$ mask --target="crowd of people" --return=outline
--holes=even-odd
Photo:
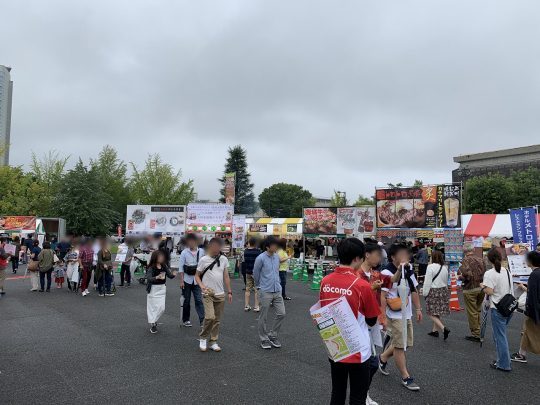
[[[369,395],[369,388],[373,377],[378,370],[383,376],[389,375],[388,362],[392,357],[402,378],[402,385],[412,391],[418,391],[420,387],[409,372],[405,349],[410,349],[414,344],[414,334],[413,317],[418,323],[423,320],[423,312],[419,297],[421,293],[425,298],[425,310],[433,324],[430,336],[437,338],[442,334],[444,340],[449,338],[450,332],[441,319],[449,313],[448,268],[441,251],[433,250],[425,268],[423,286],[419,285],[412,263],[414,256],[406,243],[393,243],[388,250],[388,264],[382,266],[384,251],[380,244],[369,242],[365,244],[356,238],[347,238],[338,245],[339,264],[332,273],[323,278],[321,285],[320,302],[322,307],[344,296],[360,326],[364,339],[360,352],[337,362],[330,360],[332,388],[331,404],[345,404],[349,384],[349,404],[377,404]],[[482,341],[480,330],[482,305],[489,307],[494,341],[496,350],[496,360],[489,364],[491,368],[505,372],[511,371],[511,362],[526,363],[528,353],[540,354],[540,250],[529,252],[526,257],[527,265],[533,270],[526,285],[518,283],[518,288],[524,291],[523,310],[525,317],[522,329],[520,347],[516,353],[510,354],[507,336],[507,327],[517,306],[509,271],[502,266],[503,262],[500,250],[496,247],[487,252],[488,267],[483,259],[475,255],[473,247],[466,244],[465,248],[466,254],[458,274],[463,283],[465,302],[471,335],[465,336],[467,340],[478,343]],[[405,314],[403,312],[401,283],[407,287]]]
[[[320,304],[324,306],[344,296],[359,324],[362,332],[361,351],[337,362],[330,360],[332,388],[331,404],[345,404],[348,386],[350,404],[377,404],[369,395],[369,387],[374,374],[390,375],[388,364],[393,358],[404,388],[417,392],[420,388],[410,371],[405,352],[414,346],[414,321],[421,322],[425,316],[419,295],[425,297],[425,312],[433,324],[429,336],[448,340],[450,332],[443,319],[449,312],[449,268],[441,251],[435,248],[429,252],[423,246],[414,254],[406,243],[393,243],[386,249],[381,242],[370,240],[363,242],[355,238],[347,238],[337,245],[338,265],[321,281]],[[527,265],[533,270],[527,284],[516,284],[523,293],[521,308],[514,297],[514,284],[498,247],[492,248],[486,255],[487,261],[476,255],[472,244],[465,243],[463,259],[457,275],[462,285],[464,301],[470,332],[465,338],[474,343],[482,342],[482,314],[489,309],[496,359],[489,365],[495,370],[510,372],[512,362],[526,363],[529,353],[540,354],[540,250],[529,252],[526,257]],[[165,309],[167,279],[178,278],[181,291],[181,322],[184,327],[192,327],[191,318],[192,298],[199,323],[199,350],[220,352],[219,333],[226,303],[232,303],[233,293],[229,276],[229,261],[224,253],[226,245],[223,239],[215,237],[203,243],[195,234],[188,234],[180,243],[178,268],[172,269],[170,262],[171,253],[176,247],[167,239],[153,242],[142,241],[137,249],[144,248],[150,255],[144,279],[147,295],[147,316],[151,334],[158,333],[158,322]],[[10,261],[12,270],[16,274],[20,260],[27,263],[32,291],[50,292],[53,276],[58,290],[66,283],[68,291],[88,296],[92,283],[100,296],[114,296],[113,257],[108,239],[79,238],[57,242],[12,239],[16,255],[5,252],[6,238],[0,238],[0,293],[4,293],[5,272]],[[251,237],[243,251],[240,267],[245,283],[244,310],[258,313],[258,335],[261,348],[267,350],[282,347],[279,336],[286,314],[285,302],[291,299],[286,293],[287,276],[289,259],[295,256],[294,244],[270,236],[261,241]],[[523,311],[525,316],[519,349],[511,355],[507,335],[507,327],[516,308]],[[130,287],[136,248],[134,243],[123,241],[120,286]],[[274,313],[273,321],[267,318],[270,311]],[[422,272],[422,283],[418,280]]]

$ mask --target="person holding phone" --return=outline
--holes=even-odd
[[[164,252],[160,250],[157,250],[152,253],[146,272],[147,288],[147,314],[148,322],[151,326],[150,331],[153,334],[157,333],[157,322],[165,310],[166,296],[166,278],[172,278],[176,277],[177,272],[170,269],[167,265],[167,259]]]

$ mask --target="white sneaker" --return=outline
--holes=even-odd
[[[83,298],[84,297],[88,294],[86,291],[83,291],[82,294]]]
[[[90,294],[90,291],[87,289],[84,291],[86,295]]]
[[[220,346],[217,343],[213,343],[210,347],[211,350],[215,352],[220,352],[221,350]]]
[[[200,351],[205,352],[207,351],[207,341],[204,339],[200,339],[199,342],[199,347]]]
[[[366,405],[378,405],[378,403],[370,398],[369,393],[368,394],[366,398]]]

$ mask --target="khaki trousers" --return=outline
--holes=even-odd
[[[482,303],[484,299],[484,294],[479,287],[471,290],[464,290],[463,293],[465,306],[468,318],[469,327],[471,332],[471,335],[475,337],[480,337],[480,322]]]
[[[210,345],[217,342],[219,334],[220,321],[223,313],[225,301],[225,296],[203,295],[204,315],[203,327],[200,334],[200,338],[208,341]]]
[[[0,291],[3,291],[4,289],[4,282],[6,278],[6,270],[4,269],[0,269]]]

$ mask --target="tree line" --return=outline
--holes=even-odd
[[[28,171],[19,166],[0,166],[0,188],[2,195],[0,202],[0,214],[5,215],[33,215],[43,217],[60,217],[65,219],[69,231],[75,234],[100,235],[111,233],[117,225],[125,223],[126,204],[186,204],[194,200],[195,194],[192,180],[183,181],[181,172],[162,160],[159,154],[149,155],[143,167],[139,168],[133,163],[127,163],[119,158],[116,150],[110,146],[105,146],[96,158],[85,162],[79,158],[72,169],[67,169],[68,157],[61,156],[58,152],[52,151],[42,156],[34,154]]]

